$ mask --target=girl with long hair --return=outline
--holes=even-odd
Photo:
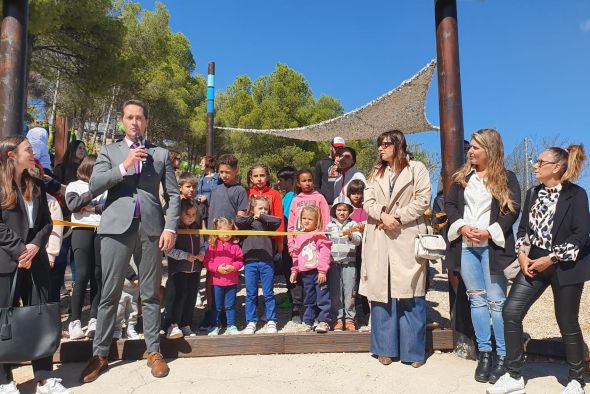
[[[504,323],[502,317],[502,310],[506,296],[507,280],[502,271],[515,260],[514,247],[515,242],[512,227],[518,217],[520,209],[520,187],[515,174],[505,168],[503,144],[500,134],[495,129],[482,129],[472,134],[467,161],[454,175],[452,185],[445,202],[445,207],[449,220],[450,226],[447,234],[449,243],[446,260],[454,271],[460,272],[466,287],[479,354],[474,379],[479,382],[496,382],[505,372],[506,348],[504,338]],[[490,319],[492,323],[496,347],[495,358],[493,352],[491,334]]]
[[[63,184],[66,185],[77,180],[77,170],[83,159],[87,156],[86,149],[84,142],[80,140],[72,140],[69,144],[65,152],[61,163],[54,167],[54,171],[55,179],[56,179]]]
[[[15,304],[21,301],[23,306],[38,304],[48,300],[49,274],[49,262],[46,250],[46,246],[52,230],[52,223],[43,182],[30,175],[28,170],[35,168],[35,159],[32,146],[24,136],[10,136],[0,139],[0,307],[4,308],[16,305],[10,305],[10,294],[13,281],[17,279]],[[37,392],[71,393],[61,385],[61,379],[52,378],[52,355],[42,359],[32,360],[33,375],[37,383]],[[0,392],[19,393],[16,385],[12,378],[12,364],[0,364]],[[33,281],[38,291],[33,291],[32,285]],[[19,336],[18,332],[12,331],[12,336]],[[36,326],[29,329],[35,330]]]

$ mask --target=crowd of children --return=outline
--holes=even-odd
[[[241,236],[221,235],[202,236],[194,234],[179,234],[174,248],[167,253],[169,277],[166,286],[166,326],[168,339],[197,335],[190,329],[199,287],[201,270],[205,269],[207,273],[204,289],[207,299],[207,310],[199,329],[208,331],[208,335],[229,334],[253,334],[259,330],[258,295],[260,286],[264,300],[265,333],[277,333],[277,304],[291,308],[291,322],[301,325],[301,330],[321,333],[357,329],[356,306],[363,222],[368,218],[362,207],[364,183],[361,179],[352,179],[347,186],[347,196],[337,196],[331,208],[322,194],[314,189],[314,174],[308,170],[298,170],[288,165],[276,173],[278,190],[272,188],[270,171],[265,164],[256,164],[249,169],[247,176],[248,190],[238,182],[238,160],[231,154],[219,156],[216,167],[212,157],[203,158],[209,168],[217,168],[217,173],[209,173],[208,196],[203,199],[198,192],[200,180],[188,171],[179,175],[178,180],[182,203],[179,229],[207,228],[217,230],[285,231],[296,232],[288,236],[245,235]],[[236,297],[242,276],[245,289],[245,327],[240,331],[236,323]],[[288,292],[281,300],[275,300],[275,275],[283,275]]]

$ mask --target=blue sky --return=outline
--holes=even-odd
[[[239,75],[246,74],[253,79],[272,72],[277,62],[283,62],[304,75],[309,82],[315,96],[326,93],[339,99],[347,112],[383,94],[411,76],[436,56],[433,0],[360,1],[346,0],[302,0],[298,1],[256,0],[218,0],[207,2],[199,0],[166,0],[165,4],[170,12],[172,31],[184,33],[190,39],[198,73],[206,74],[208,61],[216,61],[216,89],[223,89]],[[558,134],[570,142],[583,142],[590,150],[590,0],[557,1],[553,0],[518,1],[500,0],[458,0],[460,59],[465,135],[483,127],[495,127],[503,134],[507,154],[526,137],[536,140]],[[426,112],[432,124],[439,124],[436,78],[429,91]],[[439,151],[439,133],[422,133],[409,136],[409,141],[423,143],[426,149]],[[155,0],[141,0],[142,7],[153,10]],[[590,181],[584,179],[583,183],[590,187]]]

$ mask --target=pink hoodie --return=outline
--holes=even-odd
[[[293,264],[291,271],[296,272],[309,271],[315,269],[323,273],[327,273],[330,267],[331,255],[331,248],[332,242],[327,239],[325,235],[315,234],[303,234],[294,236],[293,255]]]
[[[293,198],[290,209],[288,220],[287,231],[302,231],[302,228],[299,223],[299,218],[302,208],[308,205],[314,205],[320,208],[323,224],[325,229],[330,222],[330,208],[326,200],[323,195],[316,191],[309,193],[302,192]],[[293,256],[294,236],[288,236],[288,249],[290,254]]]
[[[203,264],[212,274],[212,284],[216,286],[226,286],[237,285],[239,281],[238,271],[243,267],[243,258],[242,251],[238,243],[218,241],[213,245],[209,245],[204,258]],[[217,269],[221,264],[232,265],[236,269],[232,272],[225,275],[218,272]]]

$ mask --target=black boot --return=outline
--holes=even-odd
[[[475,373],[474,377],[476,381],[483,383],[487,383],[489,379],[489,375],[492,368],[493,360],[492,352],[479,352],[478,363]]]
[[[489,383],[494,384],[495,384],[500,377],[506,373],[505,356],[496,355],[496,362],[495,366],[489,374]]]

